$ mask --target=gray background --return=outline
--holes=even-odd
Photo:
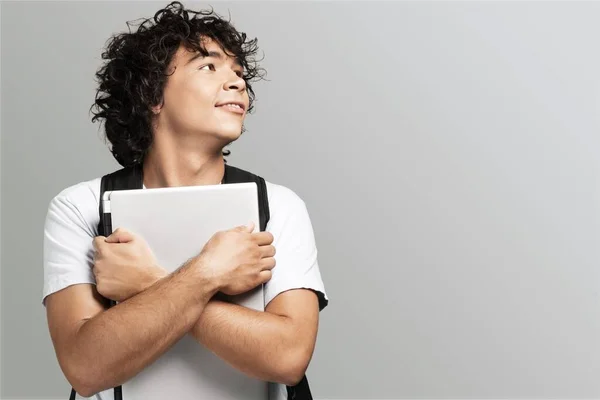
[[[316,398],[600,398],[600,235],[599,191],[600,3],[559,2],[384,2],[216,3],[215,10],[230,16],[238,28],[258,37],[270,81],[257,84],[256,112],[247,120],[248,132],[232,146],[231,162],[293,189],[306,201],[315,229],[323,278],[332,302],[322,315],[317,349],[308,373]],[[149,16],[166,3],[26,3],[2,3],[1,230],[2,398],[66,398],[69,388],[56,363],[42,305],[42,229],[49,200],[64,188],[117,168],[88,113],[94,94],[93,74],[99,65],[101,48],[111,33],[126,29],[124,21]]]

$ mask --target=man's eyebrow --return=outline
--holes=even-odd
[[[196,52],[186,63],[186,65],[187,65],[200,58],[205,58],[209,57],[218,59],[219,60],[223,60],[224,56],[222,52],[216,51],[209,51],[207,56],[206,56],[200,52]],[[234,62],[236,66],[243,67],[239,59],[235,57]]]

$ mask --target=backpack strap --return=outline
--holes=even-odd
[[[105,220],[106,217],[110,218],[110,214],[105,215],[103,209],[103,196],[106,191],[136,189],[141,189],[143,186],[143,173],[141,165],[136,164],[132,166],[126,167],[109,174],[103,176],[101,180],[99,200],[99,209],[100,221],[98,227],[98,232],[100,236],[109,236],[113,231],[107,232],[107,231],[111,224],[105,224],[110,221]]]
[[[294,386],[286,386],[288,396],[288,400],[313,400],[309,384],[306,375],[304,375],[300,382]]]

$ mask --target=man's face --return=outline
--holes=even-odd
[[[170,131],[180,135],[202,136],[210,143],[226,145],[240,137],[244,119],[249,105],[249,99],[245,82],[242,78],[244,71],[234,58],[229,57],[216,42],[204,38],[204,47],[209,53],[208,57],[188,51],[182,45],[174,56],[169,72],[174,72],[167,80],[164,91],[164,98],[159,116]]]

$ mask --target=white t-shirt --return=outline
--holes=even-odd
[[[45,223],[43,252],[44,280],[42,302],[45,306],[46,296],[74,284],[88,283],[95,284],[95,278],[92,271],[94,250],[93,245],[93,238],[98,235],[100,177],[66,188],[50,201]],[[264,285],[265,306],[280,293],[297,288],[307,288],[316,291],[322,310],[328,303],[317,260],[317,252],[312,225],[304,202],[296,193],[286,187],[266,181],[270,214],[266,230],[274,235],[276,265],[272,271],[272,279]],[[273,384],[269,386],[270,400],[287,400],[287,393],[285,385]],[[96,400],[113,400],[113,389],[96,394]]]

